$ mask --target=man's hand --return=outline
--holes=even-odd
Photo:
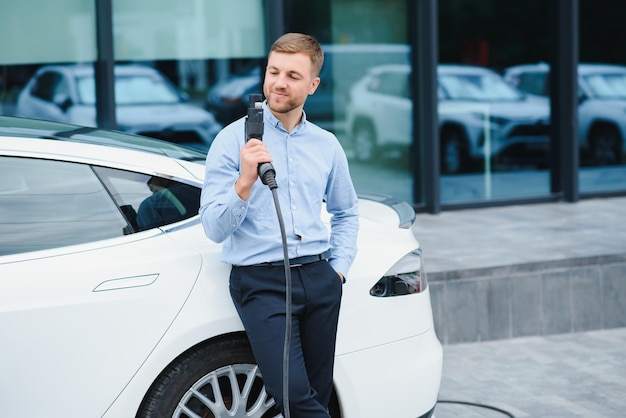
[[[250,196],[253,184],[255,183],[258,177],[258,165],[261,163],[272,162],[272,158],[266,146],[262,141],[253,138],[248,141],[241,150],[240,155],[240,163],[241,169],[239,178],[235,185],[236,192],[242,200],[247,200]]]

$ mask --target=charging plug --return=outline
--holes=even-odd
[[[245,123],[246,135],[246,141],[255,138],[262,141],[264,130],[262,100],[262,95],[258,94],[251,94]],[[263,184],[267,185],[271,189],[278,188],[275,177],[276,174],[272,164],[268,162],[258,164],[258,173]]]

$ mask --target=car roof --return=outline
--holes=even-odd
[[[10,116],[0,116],[0,135],[34,139],[49,139],[68,142],[97,145],[129,150],[145,152],[191,162],[203,162],[207,155],[200,151],[165,141],[127,133],[96,128],[92,128],[63,123],[34,119]]]

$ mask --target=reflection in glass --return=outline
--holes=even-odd
[[[0,176],[3,180],[0,185],[0,255],[47,249],[123,236],[126,222],[103,186],[87,165],[54,161],[20,158],[0,157]]]

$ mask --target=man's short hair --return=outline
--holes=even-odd
[[[309,35],[298,33],[286,33],[277,39],[272,46],[270,52],[293,53],[306,53],[310,58],[312,63],[315,76],[318,76],[321,70],[324,60],[324,54],[320,45],[316,39]]]

